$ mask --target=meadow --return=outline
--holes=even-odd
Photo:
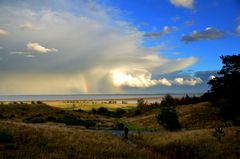
[[[60,158],[137,158],[220,158],[237,158],[240,154],[240,127],[235,126],[230,122],[226,122],[221,119],[218,109],[214,107],[208,102],[186,105],[181,105],[176,107],[180,122],[182,126],[182,130],[171,132],[165,130],[156,120],[156,116],[161,108],[157,107],[146,106],[140,113],[137,105],[113,103],[104,103],[84,105],[82,103],[71,109],[68,105],[64,107],[61,105],[50,106],[44,102],[32,102],[24,103],[18,102],[16,103],[0,103],[0,158]],[[127,140],[122,137],[123,131],[121,130],[123,126],[129,127],[129,139]],[[224,133],[218,133],[215,128],[222,128]],[[116,135],[115,131],[121,134]],[[107,108],[102,108],[105,104]]]

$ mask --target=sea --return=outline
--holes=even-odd
[[[102,100],[121,99],[125,99],[127,100],[144,98],[143,99],[155,99],[159,98],[159,99],[163,98],[166,94],[75,94],[73,95],[0,95],[0,101],[48,101],[67,100]],[[190,96],[200,96],[203,94],[201,93],[178,93],[180,94],[172,93],[168,93],[172,96],[178,98],[180,98],[186,95],[187,94]]]

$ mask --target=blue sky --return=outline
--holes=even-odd
[[[152,40],[144,39],[147,46],[162,44],[175,48],[164,52],[164,56],[170,57],[174,57],[173,52],[181,53],[177,57],[193,55],[199,57],[199,62],[190,68],[196,71],[209,70],[219,70],[221,67],[221,61],[219,60],[219,56],[229,54],[238,53],[240,46],[240,41],[239,36],[237,36],[235,32],[237,24],[237,19],[240,14],[240,1],[234,0],[214,0],[210,1],[206,0],[198,0],[193,1],[193,8],[179,7],[174,5],[168,0],[140,0],[136,1],[120,0],[113,1],[107,1],[104,3],[118,9],[122,12],[122,18],[130,22],[144,32],[158,32],[165,26],[176,26],[178,29],[170,34]],[[180,40],[182,36],[190,33],[195,30],[201,31],[208,27],[214,27],[224,32],[224,37],[220,39],[206,40],[185,44]],[[192,22],[191,26],[186,26],[188,22]]]
[[[2,0],[0,4],[0,73],[1,77],[0,94],[67,94],[90,93],[172,93],[205,92],[208,88],[207,81],[215,75],[222,66],[219,56],[239,53],[240,47],[240,1],[236,0],[145,0],[75,0],[71,1],[65,0],[42,0],[38,1],[30,0],[23,1],[19,0],[10,1]]]

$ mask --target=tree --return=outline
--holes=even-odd
[[[222,69],[217,73],[221,76],[214,78],[207,83],[212,86],[211,87],[210,91],[206,94],[211,97],[211,100],[213,104],[220,107],[221,114],[224,119],[231,120],[239,120],[240,114],[239,98],[240,98],[239,94],[240,86],[240,54],[236,55],[232,55],[222,56],[220,57],[222,61],[223,65]]]
[[[166,94],[164,98],[163,98],[161,102],[161,106],[175,106],[176,105],[176,101],[170,94]]]
[[[176,108],[176,102],[174,98],[169,94],[167,94],[163,99],[161,103],[161,107],[160,112],[157,116],[157,120],[160,125],[162,125],[168,130],[172,131],[177,130],[181,128],[181,126],[179,122],[177,113]]]
[[[162,125],[168,130],[172,131],[177,130],[181,128],[181,126],[179,122],[178,117],[175,106],[166,106],[161,108],[160,112],[157,117],[157,120],[160,125]]]

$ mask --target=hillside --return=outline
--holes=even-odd
[[[180,122],[183,128],[188,129],[213,128],[219,126],[223,126],[227,123],[222,122],[219,114],[219,110],[218,109],[213,107],[208,102],[204,102],[202,103],[187,105],[181,105],[176,107]],[[140,115],[123,119],[124,122],[130,125],[134,125],[136,127],[134,128],[156,130],[163,128],[157,123],[156,116],[160,110],[160,108],[155,108]]]
[[[13,158],[36,159],[45,158],[49,159],[84,158],[88,159],[96,158],[100,159],[111,158],[122,159],[120,158],[138,159],[155,158],[156,156],[148,151],[147,150],[131,146],[125,142],[120,138],[114,137],[110,134],[103,133],[87,132],[81,130],[76,128],[67,127],[54,125],[40,124],[29,124],[12,122],[0,121],[0,158],[8,159]],[[6,137],[6,131],[12,138]]]

